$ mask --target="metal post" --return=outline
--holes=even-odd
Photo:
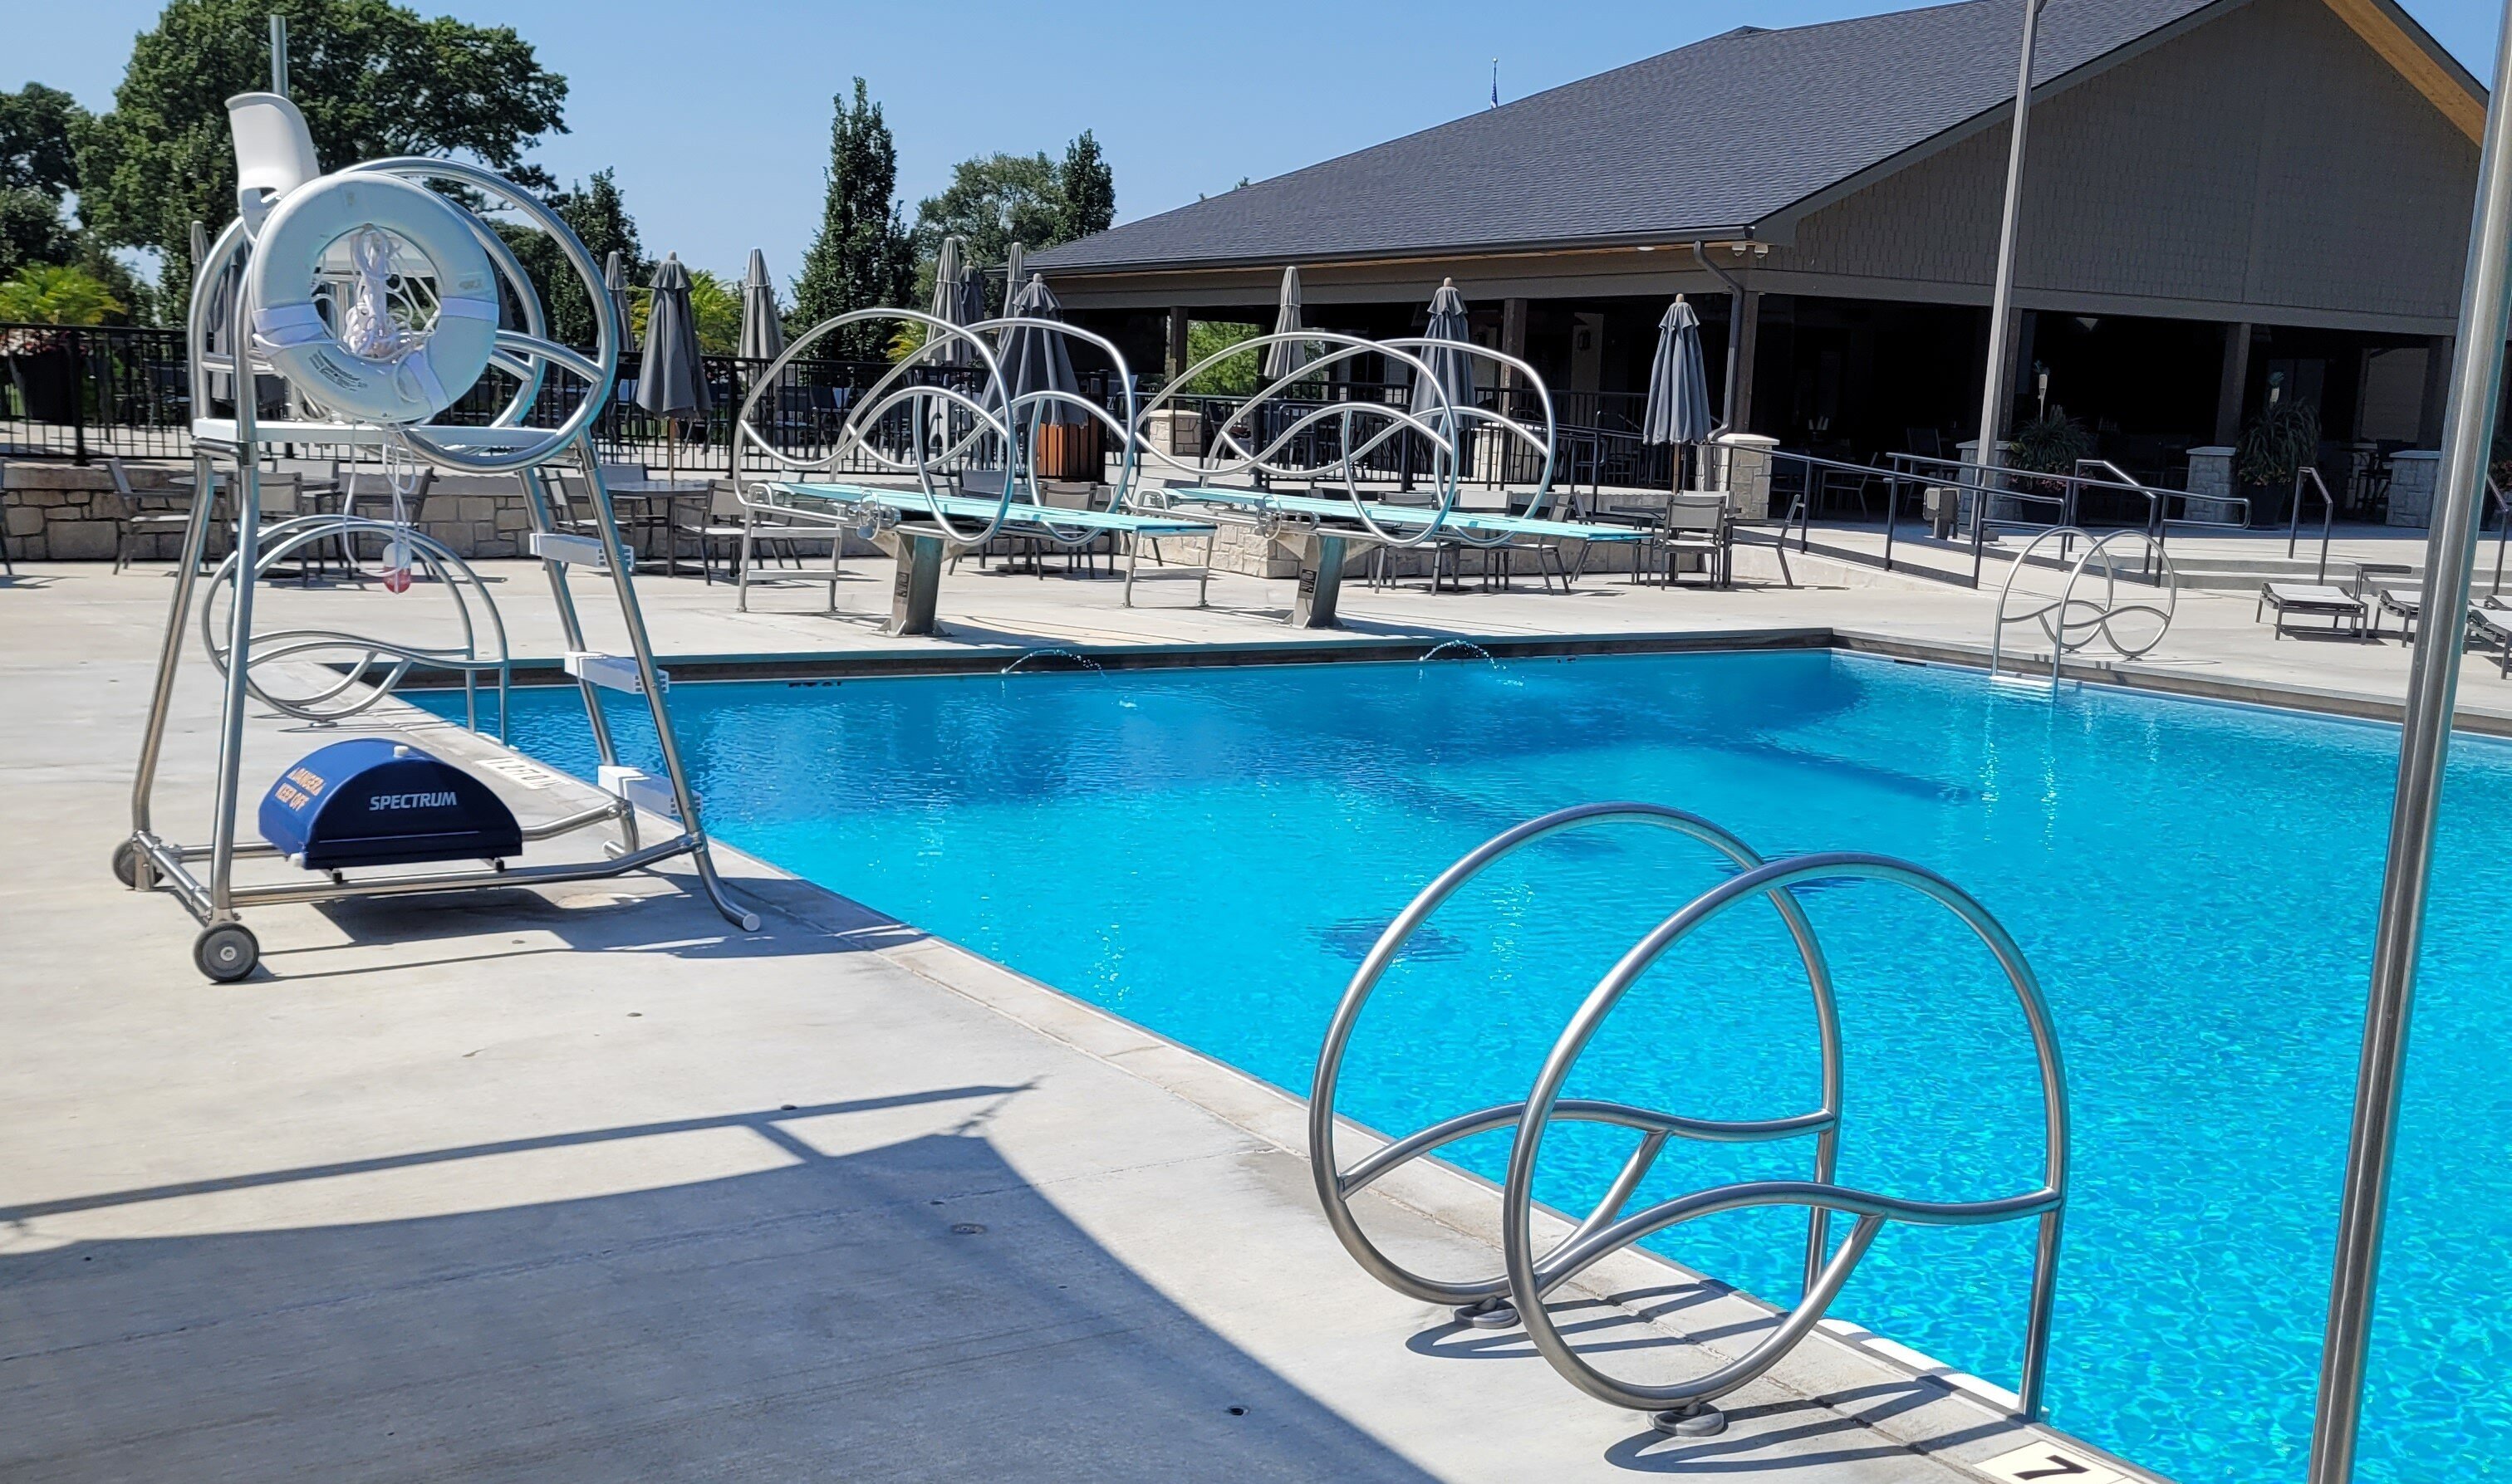
[[[2504,106],[2501,89],[2512,76],[2512,4],[2506,5],[2484,142],[2421,601],[2428,624],[2413,659],[2341,1207],[2307,1477],[2309,1484],[2347,1484],[2353,1474],[2384,1214],[2400,1102],[2401,1078],[2429,879],[2440,791],[2466,626],[2464,622],[2488,457],[2501,390],[2507,327],[2512,314],[2512,109]]]
[[[283,98],[290,97],[287,19],[284,15],[273,14],[268,17],[271,91]]]
[[[74,466],[86,467],[91,461],[85,434],[86,422],[85,405],[93,370],[88,346],[77,328],[66,329],[71,371],[70,400],[74,446]]]
[[[2004,426],[2009,388],[2015,266],[2038,20],[2045,0],[2024,0],[2022,37],[1993,292],[1982,404],[1975,461],[1982,474],[1982,505],[1975,507],[1975,527],[1985,513],[1985,471],[1998,462],[1997,443]]]

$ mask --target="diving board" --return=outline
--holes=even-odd
[[[1572,522],[1496,512],[1397,504],[1386,501],[1283,493],[1229,487],[1170,486],[1164,493],[1172,500],[1212,505],[1256,516],[1289,517],[1311,526],[1304,542],[1291,621],[1294,627],[1333,627],[1342,578],[1354,541],[1381,541],[1361,520],[1360,505],[1379,526],[1464,531],[1485,537],[1629,544],[1645,543],[1653,532],[1643,527]],[[1570,573],[1561,569],[1566,589]]]
[[[953,523],[965,522],[1002,533],[1041,535],[1070,546],[1078,533],[1119,535],[1128,543],[1123,601],[1130,607],[1142,539],[1213,538],[1218,527],[1209,520],[1037,505],[1024,500],[846,483],[778,481],[749,486],[743,502],[765,495],[761,503],[780,514],[844,527],[861,524],[867,513],[877,513],[897,566],[887,634],[927,635],[934,634],[941,566],[950,547],[971,544]],[[1208,587],[1208,553],[1197,605],[1202,606]]]

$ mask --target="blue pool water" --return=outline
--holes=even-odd
[[[1813,652],[678,686],[672,699],[712,829],[736,845],[1300,1092],[1332,1006],[1380,925],[1450,860],[1510,824],[1567,802],[1625,798],[1675,803],[1724,823],[1767,855],[1845,847],[1906,855],[1969,887],[2011,927],[2048,986],[2069,1061],[2077,1137],[2050,1402],[2056,1424],[2192,1484],[2300,1477],[2397,737],[2370,724],[2088,689],[2045,700],[1992,689],[1972,674]],[[2500,908],[2512,890],[2512,746],[2465,738],[2453,750],[2368,1415],[2364,1476],[2405,1482],[2482,1476],[2512,1451],[2512,1084]],[[1569,1009],[1642,928],[1719,878],[1699,848],[1654,831],[1584,836],[1527,853],[1449,905],[1373,1002],[1354,1043],[1347,1111],[1389,1131],[1522,1094]],[[2038,1176],[2036,1086],[2019,1014],[1977,943],[1914,897],[1861,883],[1807,894],[1840,980],[1848,1078],[1844,1180],[1914,1195],[1964,1198],[2027,1190]],[[1736,913],[1649,975],[1585,1059],[1571,1090],[1709,1116],[1789,1113],[1813,1105],[1812,1015],[1769,914]],[[2015,1380],[2029,1225],[1967,1232],[1889,1230],[1834,1311],[1999,1382]],[[1796,1219],[1743,1212],[1671,1234],[1668,1253],[1781,1303],[1795,1297]],[[593,760],[572,690],[520,695],[513,735],[527,751],[586,775]],[[1676,1150],[1647,1194],[1806,1166],[1804,1146]],[[1602,1184],[1624,1147],[1603,1135],[1549,1142],[1540,1194],[1568,1206]],[[1497,1176],[1506,1149],[1495,1135],[1460,1157]]]

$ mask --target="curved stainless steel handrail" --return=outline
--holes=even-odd
[[[2177,570],[2160,535],[2142,528],[2121,528],[2097,539],[2077,527],[2056,527],[2036,534],[2016,557],[2000,592],[1993,619],[1989,673],[1993,680],[2001,673],[2003,632],[2008,625],[2037,621],[2053,644],[2049,674],[2054,689],[2060,682],[2064,657],[2100,640],[2125,659],[2139,659],[2159,645],[2177,614]],[[2009,611],[2015,584],[2036,549],[2052,540],[2087,539],[2087,547],[2070,567],[2060,596],[2022,613]],[[2118,567],[2109,551],[2114,543],[2132,539],[2144,543],[2145,561],[2159,568],[2156,581],[2163,595],[2161,604],[2120,601]],[[2124,642],[2112,626],[2118,619],[2139,614],[2158,621],[2155,634],[2141,644]],[[2099,557],[2104,585],[2100,601],[2075,597],[2078,584]],[[2090,616],[2075,616],[2078,607],[2091,608]]]
[[[383,700],[416,664],[454,671],[463,675],[468,723],[477,731],[476,680],[493,674],[497,683],[499,736],[505,732],[512,663],[506,633],[492,596],[475,569],[442,541],[414,528],[360,517],[334,514],[303,516],[272,525],[255,562],[256,581],[267,577],[273,566],[305,546],[332,541],[348,542],[363,534],[407,541],[421,572],[451,598],[462,640],[458,645],[415,645],[344,630],[301,628],[254,634],[246,677],[249,693],[284,714],[304,721],[330,724],[360,715]],[[255,677],[261,667],[284,659],[341,652],[352,656],[334,682],[312,691],[290,694],[274,691]],[[223,677],[229,664],[230,625],[219,616],[219,594],[233,592],[237,561],[232,553],[211,573],[209,592],[201,606],[202,644],[213,667]],[[477,601],[494,651],[484,655],[472,605]]]
[[[2030,1218],[2039,1221],[2018,1410],[2028,1420],[2038,1416],[2045,1387],[2058,1255],[2068,1184],[2069,1123],[2063,1062],[2044,993],[2020,948],[1982,905],[1934,872],[1888,857],[1841,851],[1765,862],[1734,836],[1685,811],[1645,803],[1594,803],[1552,812],[1502,834],[1458,861],[1415,897],[1374,945],[1346,991],[1322,1044],[1310,1105],[1310,1165],[1329,1227],[1366,1272],[1409,1298],[1458,1306],[1458,1318],[1478,1324],[1522,1321],[1534,1346],[1567,1380],[1602,1401],[1656,1414],[1665,1427],[1708,1432],[1724,1425],[1713,1403],[1768,1371],[1814,1328],[1887,1223],[1968,1227]],[[1559,1035],[1525,1100],[1455,1115],[1387,1145],[1347,1169],[1336,1158],[1336,1096],[1349,1041],[1371,993],[1410,937],[1464,885],[1511,852],[1566,830],[1598,823],[1641,823],[1669,828],[1711,846],[1740,872],[1695,898],[1634,944],[1594,987]],[[1918,1200],[1836,1184],[1841,1100],[1839,1030],[1833,988],[1821,945],[1793,893],[1804,884],[1871,879],[1909,888],[1954,914],[1989,951],[2022,1007],[2038,1063],[2044,1113],[2043,1182],[2035,1190],[1970,1201]],[[1664,956],[1740,902],[1768,899],[1787,925],[1816,998],[1823,1061],[1823,1102],[1814,1112],[1757,1120],[1697,1119],[1597,1099],[1561,1096],[1579,1058],[1630,988]],[[1661,1386],[1630,1384],[1599,1371],[1555,1326],[1544,1299],[1561,1284],[1629,1245],[1703,1216],[1741,1209],[1794,1205],[1810,1212],[1803,1294],[1749,1351],[1694,1380]],[[1515,1125],[1502,1198],[1504,1272],[1496,1279],[1449,1279],[1418,1273],[1388,1257],[1360,1229],[1348,1200],[1391,1171],[1464,1139]],[[1537,1251],[1533,1185],[1545,1136],[1558,1120],[1607,1124],[1638,1131],[1641,1141],[1589,1214],[1549,1250]],[[1695,1191],[1628,1215],[1622,1213],[1669,1138],[1756,1143],[1812,1133],[1818,1140],[1813,1180],[1752,1180]],[[1834,1211],[1855,1219],[1847,1237],[1832,1247],[1825,1223]]]
[[[2063,1063],[2044,995],[2021,951],[1986,909],[1943,878],[1910,863],[1864,853],[1829,852],[1778,861],[1747,871],[1696,898],[1634,945],[1596,987],[1558,1038],[1526,1101],[1504,1186],[1503,1251],[1519,1315],[1535,1347],[1571,1383],[1602,1401],[1679,1419],[1697,1414],[1765,1372],[1813,1328],[1888,1220],[1923,1225],[1979,1225],[2033,1217],[2040,1221],[2019,1408],[2026,1420],[2038,1415],[2044,1387],[2058,1249],[2066,1195],[2069,1132]],[[1585,1228],[1542,1261],[1535,1257],[1533,1183],[1543,1142],[1579,1057],[1631,986],[1666,953],[1740,902],[1814,881],[1874,880],[1907,886],[1951,911],[1991,951],[2024,1011],[2039,1066],[2045,1115],[2044,1181],[2036,1191],[1968,1202],[1924,1202],[1845,1188],[1825,1180],[1746,1182],[1668,1200],[1591,1232]],[[1694,1381],[1656,1386],[1625,1382],[1596,1369],[1560,1331],[1541,1301],[1542,1295],[1585,1267],[1656,1231],[1715,1212],[1766,1205],[1801,1205],[1854,1215],[1858,1223],[1780,1324],[1743,1357]]]
[[[1605,824],[1641,824],[1671,830],[1710,847],[1733,866],[1750,870],[1763,859],[1733,835],[1696,814],[1639,801],[1576,805],[1530,820],[1483,843],[1435,879],[1383,931],[1345,991],[1320,1050],[1310,1104],[1310,1159],[1315,1185],[1334,1233],[1364,1270],[1410,1298],[1472,1308],[1510,1292],[1508,1273],[1464,1281],[1432,1277],[1408,1270],[1372,1244],[1350,1210],[1348,1198],[1397,1166],[1469,1137],[1518,1122],[1526,1105],[1514,1102],[1461,1114],[1390,1144],[1346,1171],[1336,1153],[1337,1095],[1349,1041],[1373,990],[1415,932],[1454,894],[1491,866],[1532,843],[1571,830]],[[1822,1064],[1821,1102],[1813,1112],[1774,1119],[1719,1120],[1692,1118],[1586,1099],[1561,1105],[1561,1116],[1641,1130],[1641,1144],[1584,1225],[1562,1244],[1561,1253],[1615,1220],[1670,1136],[1717,1142],[1758,1142],[1814,1133],[1816,1177],[1828,1181],[1836,1161],[1841,1085],[1838,1022],[1830,974],[1812,927],[1793,898],[1778,890],[1768,894],[1798,949],[1816,1005]],[[1808,1281],[1817,1270],[1826,1232],[1826,1214],[1819,1210],[1809,1219]]]

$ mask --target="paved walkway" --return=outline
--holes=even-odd
[[[1297,1102],[1088,1007],[734,855],[735,886],[765,908],[759,934],[730,933],[672,877],[427,903],[373,902],[257,913],[269,971],[236,987],[207,986],[187,963],[191,925],[175,905],[116,889],[104,862],[127,826],[128,772],[169,586],[165,571],[61,566],[0,586],[0,764],[16,845],[0,863],[9,983],[0,1017],[0,1478],[59,1479],[870,1477],[1605,1478],[1641,1470],[1851,1482],[1980,1478],[1964,1465],[2048,1444],[1887,1349],[1826,1333],[1736,1401],[1725,1437],[1672,1440],[1569,1389],[1514,1335],[1464,1330],[1367,1280],[1332,1241],[1308,1191]],[[694,579],[644,586],[667,654],[943,652],[1087,644],[1352,643],[1392,635],[1503,638],[1842,626],[1893,643],[1980,644],[1988,601],[1973,593],[1887,584],[1815,563],[1803,588],[1671,593],[1596,580],[1561,596],[1350,592],[1354,638],[1297,639],[1272,622],[1288,585],[1223,578],[1208,611],[1165,582],[1123,610],[1114,583],[961,573],[944,586],[951,639],[896,642],[812,611],[813,588],[769,588],[751,616]],[[2267,641],[2242,602],[2191,597],[2157,669],[2312,684],[2374,704],[2405,677],[2398,645]],[[1695,1371],[1750,1339],[1768,1315],[1651,1260],[1626,1256],[1573,1297],[1608,1343],[1647,1328],[1656,1364]],[[1424,1170],[1368,1194],[1364,1218],[1400,1249],[1454,1271],[1492,1266],[1493,1199],[1464,1177]],[[165,783],[169,828],[197,834],[211,759],[212,684],[195,659],[179,691]],[[549,654],[556,635],[531,568],[492,568],[521,651]],[[434,594],[277,593],[265,617],[413,612]],[[247,774],[262,778],[313,739],[257,715]],[[2512,717],[2512,686],[2470,665],[2470,701]],[[867,564],[842,589],[858,616],[887,594]]]

